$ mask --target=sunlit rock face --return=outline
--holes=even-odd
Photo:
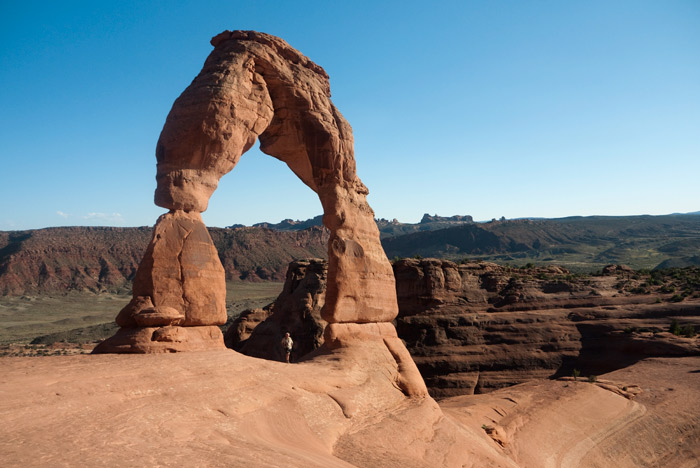
[[[366,200],[368,191],[356,174],[352,128],[331,102],[329,79],[325,71],[279,38],[254,31],[226,31],[211,39],[214,50],[207,59],[201,72],[175,102],[167,118],[156,148],[157,165],[155,203],[171,211],[157,221],[153,237],[139,268],[134,287],[134,300],[118,315],[121,333],[99,346],[96,352],[153,352],[190,350],[188,334],[182,332],[160,333],[158,327],[150,336],[142,330],[160,326],[174,328],[211,327],[225,322],[225,292],[224,273],[213,245],[199,216],[207,207],[209,199],[222,176],[232,170],[242,156],[259,138],[262,151],[283,161],[308,186],[318,194],[324,211],[323,223],[330,230],[326,301],[320,315],[330,324],[326,331],[328,346],[342,347],[358,340],[375,339],[384,341],[400,367],[413,365],[397,361],[408,356],[390,323],[398,312],[392,269],[381,246],[373,212]],[[207,328],[212,333],[211,348],[224,347],[221,336]],[[157,338],[169,345],[151,346]],[[197,349],[205,346],[199,333]],[[420,391],[422,380],[412,387]]]

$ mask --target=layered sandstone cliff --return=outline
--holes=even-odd
[[[396,328],[412,354],[433,395],[441,397],[475,392],[480,393],[538,378],[569,375],[576,369],[584,375],[600,374],[624,367],[648,356],[679,356],[700,354],[700,340],[675,336],[667,332],[673,319],[700,327],[700,300],[691,297],[681,302],[669,302],[673,295],[663,292],[664,284],[657,285],[655,290],[641,288],[647,279],[626,268],[608,268],[602,276],[574,275],[559,267],[519,269],[484,263],[456,264],[445,260],[427,259],[405,259],[394,264],[400,310]]]
[[[152,235],[152,228],[82,227],[62,227],[23,231],[0,232],[0,295],[47,294],[71,290],[99,292],[124,290],[130,288],[140,261]],[[224,228],[209,227],[208,231],[217,250],[227,281],[248,280],[252,281],[265,280],[283,281],[289,262],[298,258],[323,257],[327,255],[328,231],[317,226],[297,231],[281,232],[258,227]]]
[[[485,392],[539,378],[572,375],[574,368],[584,376],[597,375],[627,366],[645,357],[660,356],[682,356],[700,354],[700,340],[696,337],[675,336],[668,332],[672,320],[700,329],[700,301],[691,295],[680,302],[671,302],[674,297],[670,290],[683,288],[680,280],[669,278],[650,286],[651,275],[638,273],[623,267],[608,267],[601,276],[573,275],[561,267],[509,268],[490,263],[457,263],[434,259],[405,259],[394,263],[399,310],[396,324],[399,335],[405,342],[433,396],[440,397]],[[289,277],[285,291],[301,283],[306,303],[318,305],[325,293],[322,277],[314,276],[307,282],[298,275],[304,271],[296,267],[305,262],[294,262],[289,268],[296,273]],[[268,341],[259,340],[252,331],[255,322],[242,317],[249,328],[247,346],[234,348],[247,354],[271,358]],[[272,307],[298,314],[291,306],[296,302],[283,292]],[[265,333],[281,337],[282,327],[272,320],[265,322]],[[305,331],[291,334],[305,350],[317,345],[304,337]],[[234,337],[238,332],[232,327],[227,334]]]

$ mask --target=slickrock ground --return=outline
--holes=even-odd
[[[145,355],[105,355],[35,358],[0,358],[0,413],[2,417],[0,445],[4,466],[290,466],[294,467],[367,466],[433,466],[437,465],[460,466],[468,461],[467,436],[450,420],[443,418],[437,404],[429,398],[407,399],[392,380],[397,373],[395,361],[381,342],[370,342],[305,363],[291,365],[247,357],[231,351]]]
[[[698,467],[700,447],[700,357],[650,359],[599,378],[597,385],[583,381],[535,381],[483,395],[463,396],[441,401],[440,408],[431,398],[407,399],[390,381],[396,366],[384,348],[366,345],[298,364],[286,364],[247,357],[230,350],[172,354],[67,356],[39,358],[0,358],[0,453],[5,467],[60,466],[166,466],[329,467],[564,467],[568,466],[665,467]]]
[[[480,422],[507,456],[523,467],[610,466],[698,467],[700,462],[700,357],[654,358],[643,360],[630,367],[607,374],[595,383],[584,380],[534,381],[482,395],[461,396],[440,401],[440,405],[444,412],[467,425]],[[628,395],[631,399],[624,398],[620,393]]]

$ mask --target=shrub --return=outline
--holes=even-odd
[[[695,330],[693,325],[688,324],[688,325],[683,326],[680,330],[680,334],[684,336],[684,337],[691,338],[695,336]]]
[[[572,374],[575,381],[577,380],[577,379],[580,375],[580,371],[577,369],[573,369],[573,370]]]
[[[669,332],[676,336],[680,335],[681,331],[681,328],[679,323],[677,320],[673,319],[671,323],[669,328]]]
[[[597,380],[597,376],[595,375],[590,375],[588,378],[588,382],[593,383],[595,383]]]

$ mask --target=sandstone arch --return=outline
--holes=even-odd
[[[329,348],[369,339],[383,340],[411,384],[414,392],[424,392],[424,386],[411,359],[391,323],[398,313],[392,268],[381,246],[373,212],[366,200],[368,191],[356,174],[352,129],[330,100],[330,87],[327,72],[277,37],[251,31],[225,31],[212,39],[213,50],[200,73],[174,103],[157,144],[157,186],[154,203],[170,210],[157,221],[152,239],[134,280],[133,299],[116,317],[121,331],[98,347],[96,352],[165,352],[224,347],[218,326],[226,321],[224,272],[199,213],[203,212],[221,177],[232,170],[241,157],[260,138],[260,150],[285,162],[302,181],[318,194],[324,210],[323,223],[330,230],[328,287],[322,316],[329,324],[324,335]]]

